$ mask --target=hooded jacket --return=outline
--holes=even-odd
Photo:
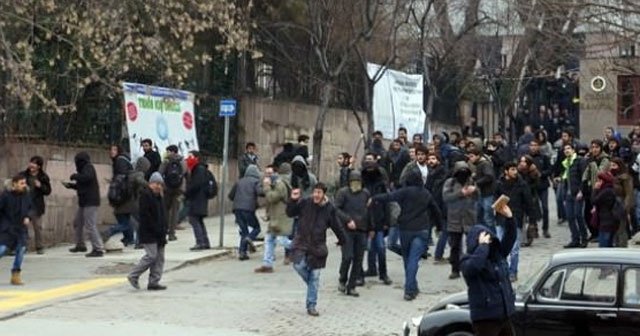
[[[291,165],[292,169],[291,180],[291,187],[294,189],[298,188],[301,189],[303,197],[307,197],[311,195],[313,191],[313,187],[317,184],[317,180],[316,176],[309,171],[305,159],[301,156],[297,154],[292,161]]]
[[[363,188],[367,189],[371,196],[374,196],[380,194],[386,194],[388,191],[386,176],[383,169],[379,167],[376,162],[364,162],[361,172],[361,176],[363,183]],[[390,225],[390,214],[389,207],[383,206],[369,208],[369,220],[376,231],[383,231],[386,227]]]
[[[147,171],[145,177],[146,180],[148,180],[152,174],[158,170],[162,162],[162,160],[160,154],[156,151],[152,149],[152,150],[149,151],[144,153],[144,157],[150,162],[150,167]]]
[[[198,217],[203,217],[208,215],[208,199],[206,195],[207,179],[207,173],[208,168],[206,164],[199,162],[194,165],[187,180],[187,184],[185,194],[186,199],[189,203],[189,216]]]
[[[475,322],[485,320],[504,320],[515,313],[515,296],[509,278],[508,264],[506,260],[516,240],[516,226],[513,219],[501,217],[505,224],[505,233],[501,241],[493,232],[491,228],[481,225],[473,226],[467,236],[467,254],[461,260],[461,269],[468,288],[469,307],[471,320]],[[478,240],[481,232],[488,232],[492,241],[488,244],[479,244]]]
[[[613,213],[613,209],[616,201],[616,195],[614,191],[613,184],[609,182],[602,183],[601,189],[594,189],[592,203],[596,208],[598,229],[602,232],[616,232],[619,224],[615,218]]]
[[[288,200],[286,212],[289,217],[298,217],[298,224],[292,246],[294,263],[299,263],[304,259],[310,269],[321,269],[325,267],[328,254],[328,249],[326,243],[326,232],[330,227],[338,239],[338,245],[344,244],[346,237],[344,230],[338,221],[335,206],[326,198],[319,204],[315,204],[310,196],[296,201]]]
[[[463,187],[474,185],[472,180],[469,165],[465,162],[457,162],[454,167],[452,176],[445,181],[442,191],[442,197],[447,213],[447,228],[448,232],[464,233],[468,232],[475,223],[477,216],[476,204],[479,193],[478,188],[472,195],[464,196],[462,192]],[[469,176],[464,183],[460,183],[457,178],[458,174],[465,170],[468,171]]]
[[[589,187],[594,188],[597,176],[600,172],[609,171],[610,161],[607,155],[603,151],[599,156],[594,158],[592,157],[587,158],[588,163],[582,177],[582,181],[588,185]]]
[[[481,197],[485,198],[494,194],[496,186],[496,178],[494,174],[493,167],[491,161],[482,156],[475,164],[473,164],[472,170],[475,174],[474,178],[475,184],[479,187],[480,191]]]
[[[11,249],[15,249],[18,244],[27,245],[28,229],[23,223],[25,218],[31,218],[30,214],[32,210],[32,199],[28,192],[21,193],[15,192],[9,188],[0,195],[0,245],[4,245]]]
[[[52,191],[50,180],[49,176],[41,169],[39,170],[38,174],[34,176],[30,174],[29,168],[21,174],[25,177],[30,190],[30,193],[32,201],[32,210],[36,216],[42,216],[45,212],[45,202],[44,197],[50,195]],[[41,184],[40,188],[35,188],[35,180],[38,180]]]
[[[244,153],[239,159],[238,162],[239,172],[239,176],[243,177],[246,176],[246,172],[247,168],[251,165],[258,165],[258,161],[259,159],[257,155],[255,154]]]
[[[290,185],[291,173],[291,164],[284,162],[280,164],[277,178],[273,184],[263,185],[263,192],[266,202],[266,210],[269,215],[269,219],[268,232],[275,235],[282,236],[287,236],[291,234],[293,225],[293,221],[286,215],[286,205],[290,196],[289,194],[291,189]]]
[[[75,157],[76,173],[70,176],[70,180],[77,182],[71,185],[71,188],[76,189],[78,198],[78,203],[80,207],[100,206],[100,191],[95,168],[91,162],[89,154],[86,152],[80,152]]]
[[[233,201],[233,210],[243,210],[252,212],[256,210],[257,206],[258,197],[261,193],[260,178],[260,173],[258,167],[255,165],[249,165],[246,169],[245,175],[235,184],[228,195],[230,200]]]
[[[443,227],[444,221],[440,209],[431,193],[423,187],[421,174],[413,172],[407,176],[406,187],[387,194],[380,194],[373,197],[373,203],[381,203],[396,202],[400,205],[401,211],[397,221],[399,229],[405,231],[417,231],[426,230],[432,227]],[[373,204],[372,207],[381,207],[381,204]]]
[[[364,188],[356,192],[352,191],[349,185],[342,188],[337,192],[334,203],[340,220],[344,225],[352,220],[355,222],[357,231],[364,232],[374,231],[374,227],[368,219],[368,214],[367,203],[370,197],[369,191]],[[351,171],[349,178],[349,182],[354,181],[358,181],[362,182],[361,174],[357,171]],[[346,226],[345,226],[345,230],[349,230]]]
[[[137,214],[139,207],[139,198],[140,194],[147,184],[145,177],[151,165],[148,159],[143,156],[139,158],[136,162],[135,170],[129,171],[127,181],[129,183],[129,187],[131,191],[131,198],[119,206],[114,207],[114,214],[118,215],[123,214]]]
[[[153,244],[166,245],[167,241],[166,239],[168,226],[168,219],[162,196],[154,193],[149,187],[145,187],[141,192],[139,199],[140,217],[138,235],[139,233],[139,242],[142,244]]]

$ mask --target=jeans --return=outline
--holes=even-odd
[[[25,253],[26,253],[26,245],[22,242],[18,242],[18,243],[15,248],[15,254],[14,261],[12,269],[12,271],[21,271],[21,266],[23,262]],[[0,258],[6,254],[9,248],[5,245],[0,245]]]
[[[600,247],[602,248],[607,247],[613,247],[613,234],[615,233],[609,232],[604,232],[600,231],[598,237],[599,248]]]
[[[362,272],[362,264],[364,252],[366,247],[367,239],[366,233],[364,232],[352,231],[350,230],[346,232],[346,240],[342,248],[342,259],[339,271],[339,282],[347,285],[347,289],[354,289],[356,286],[356,280],[362,277],[361,270]]]
[[[192,226],[196,242],[196,246],[206,248],[210,248],[210,243],[205,225],[204,226],[203,218],[205,217],[199,216],[189,216],[189,221]]]
[[[399,230],[397,226],[394,226],[390,227],[389,232],[387,238],[387,248],[391,251],[401,256],[402,255],[401,251],[401,247],[399,243]]]
[[[522,232],[522,224],[523,220],[513,217],[516,222],[516,239],[510,253],[509,260],[509,275],[517,275],[518,271],[519,261],[519,255],[521,242]],[[504,226],[498,225],[496,228],[496,233],[499,239],[502,240],[504,236]]]
[[[368,251],[368,272],[374,272],[379,271],[378,274],[380,278],[387,277],[386,252],[386,248],[384,238],[384,231],[376,231],[373,238],[369,239],[369,243],[370,247]],[[376,260],[377,264],[378,267],[376,267]]]
[[[493,205],[494,201],[494,196],[489,196],[485,197],[481,197],[477,203],[477,219],[478,223],[486,226],[492,229],[495,225],[495,218],[493,210],[491,206]]]
[[[261,231],[259,222],[255,214],[255,211],[241,210],[238,209],[233,211],[235,216],[236,222],[239,228],[240,239],[239,248],[239,255],[246,255],[248,246],[248,241],[252,241],[256,239],[260,232]],[[251,231],[248,229],[251,228]]]
[[[571,243],[576,244],[583,242],[587,242],[587,230],[584,218],[584,200],[577,201],[572,195],[567,195],[564,200],[565,204],[565,214],[571,234]]]
[[[543,231],[546,232],[549,230],[549,210],[548,199],[549,189],[547,188],[543,189],[537,190],[537,193],[538,199],[541,205],[542,215],[543,227]]]
[[[313,269],[309,268],[306,262],[306,257],[301,259],[299,263],[294,263],[293,267],[300,276],[307,286],[306,301],[306,307],[309,311],[309,309],[314,309],[317,304],[319,284],[320,273],[321,269]]]
[[[405,230],[400,230],[400,236],[405,274],[405,282],[404,287],[405,295],[414,295],[418,294],[419,290],[416,278],[419,266],[419,262],[427,247],[428,230],[413,231]]]
[[[110,237],[118,233],[123,233],[123,243],[126,245],[130,244],[134,242],[134,233],[131,223],[131,214],[117,214],[115,215],[117,223],[111,226],[107,231],[107,236]]]
[[[267,267],[273,267],[275,260],[275,251],[276,245],[280,245],[287,249],[289,248],[292,242],[288,236],[277,236],[270,233],[266,233],[264,241],[264,250],[263,265]]]
[[[557,215],[558,220],[562,220],[566,219],[566,214],[564,205],[565,191],[565,187],[563,183],[558,183],[558,184],[555,190],[556,199]]]
[[[439,235],[438,239],[434,255],[435,259],[439,259],[443,258],[444,252],[448,241],[449,233],[447,230],[446,223],[445,226],[440,232],[440,237]]]

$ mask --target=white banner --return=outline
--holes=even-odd
[[[141,141],[148,138],[152,140],[157,151],[163,155],[167,146],[176,144],[181,155],[185,156],[190,151],[199,149],[196,132],[194,105],[194,94],[190,92],[160,87],[131,83],[123,83],[125,103],[125,110],[132,162],[144,155],[141,145]]]
[[[373,114],[375,130],[381,131],[385,139],[393,139],[397,137],[397,128],[403,127],[407,128],[409,140],[411,140],[412,135],[417,133],[423,134],[424,128],[425,114],[423,110],[423,79],[422,75],[411,75],[398,71],[387,69],[384,74],[374,86],[373,99]],[[368,63],[367,70],[370,78],[373,78],[381,67],[380,65]]]

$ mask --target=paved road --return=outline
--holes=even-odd
[[[251,260],[241,263],[233,255],[168,272],[163,282],[170,287],[166,292],[137,291],[124,284],[116,284],[108,290],[85,298],[66,301],[62,297],[49,306],[40,308],[2,322],[3,335],[42,335],[45,327],[47,336],[77,334],[90,330],[96,335],[110,335],[135,332],[148,335],[380,335],[398,335],[404,321],[421,313],[440,298],[465,289],[463,280],[448,280],[449,265],[433,265],[432,260],[422,261],[419,273],[419,283],[422,293],[414,302],[403,301],[402,281],[403,275],[400,257],[389,255],[389,273],[395,284],[386,287],[375,279],[368,280],[366,286],[360,290],[361,298],[351,298],[337,292],[337,272],[340,255],[338,248],[331,245],[328,264],[321,277],[321,288],[318,308],[321,314],[319,318],[308,317],[304,308],[304,288],[302,282],[291,268],[279,264],[274,274],[254,274],[253,269],[260,265],[260,252],[253,255]],[[520,279],[524,279],[544,262],[568,240],[568,227],[556,225],[552,219],[552,239],[537,239],[533,247],[522,249]],[[280,252],[278,262],[283,259]]]

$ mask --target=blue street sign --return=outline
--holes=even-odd
[[[232,99],[226,99],[220,101],[220,107],[219,116],[222,117],[232,117],[236,116],[236,100]]]

